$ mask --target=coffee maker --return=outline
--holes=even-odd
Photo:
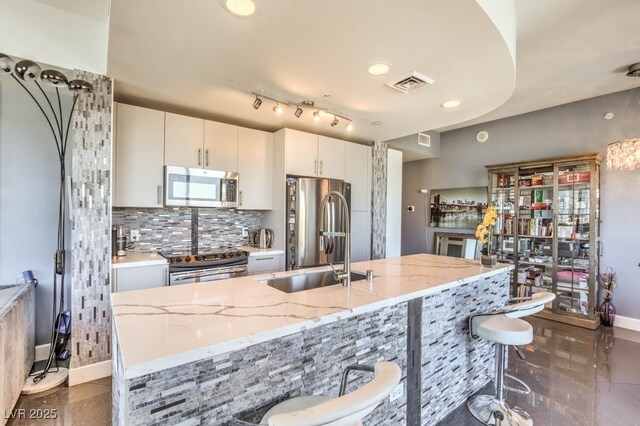
[[[127,238],[123,226],[112,226],[112,257],[119,257],[126,256],[127,246]]]

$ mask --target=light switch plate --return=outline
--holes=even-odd
[[[392,402],[400,398],[404,395],[404,385],[400,382],[393,390],[390,395],[390,402]]]
[[[130,237],[132,242],[135,242],[140,240],[140,231],[138,230],[131,230],[130,233]]]

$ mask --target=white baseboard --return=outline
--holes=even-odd
[[[73,386],[102,378],[111,376],[112,372],[112,363],[110,359],[106,361],[100,362],[81,367],[75,368],[69,370],[69,386]]]
[[[616,315],[614,321],[614,326],[622,328],[636,331],[640,331],[640,319],[635,318]]]
[[[35,361],[40,361],[48,359],[50,348],[50,343],[46,343],[48,344],[39,345],[35,347]]]

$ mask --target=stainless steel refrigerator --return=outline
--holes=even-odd
[[[350,212],[351,185],[341,180],[287,176],[286,199],[288,216],[286,226],[286,242],[287,270],[324,265],[331,263],[341,263],[344,259],[344,237],[319,237],[319,230],[341,232],[345,230],[346,217],[340,200],[336,197],[331,198],[326,208],[324,225],[320,223],[321,217],[320,207],[323,199],[330,191],[338,191],[346,198]]]

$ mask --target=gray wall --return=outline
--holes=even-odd
[[[52,134],[42,115],[25,91],[9,76],[0,76],[0,284],[14,283],[24,270],[31,269],[39,282],[36,292],[36,344],[49,343],[52,312],[53,256],[56,249],[59,164]],[[70,274],[66,276],[66,301],[70,301]],[[65,105],[68,112],[71,97],[65,92]],[[67,233],[67,247],[70,247],[69,231]],[[70,256],[67,256],[69,270]],[[30,88],[35,87],[31,82]]]
[[[484,165],[593,152],[606,153],[606,144],[624,137],[640,137],[640,89],[634,89],[623,120],[622,115],[629,91],[612,94],[452,131],[441,133],[440,158],[405,163],[403,179],[403,255],[432,249],[433,233],[439,229],[425,227],[424,196],[418,192],[420,188],[436,189],[487,185],[487,175]],[[637,245],[640,229],[636,216],[640,208],[640,170],[628,171],[608,171],[603,165],[601,176],[601,207],[602,225],[601,232],[604,249],[601,266],[614,268],[618,275],[618,286],[614,293],[614,303],[619,315],[640,318],[640,292],[637,287],[640,280],[640,250]],[[476,143],[475,136],[480,129],[489,131],[489,140],[483,144]],[[608,112],[613,112],[616,116],[609,122],[602,117]],[[406,205],[416,205],[416,213],[406,211]],[[429,241],[425,243],[425,231]]]

